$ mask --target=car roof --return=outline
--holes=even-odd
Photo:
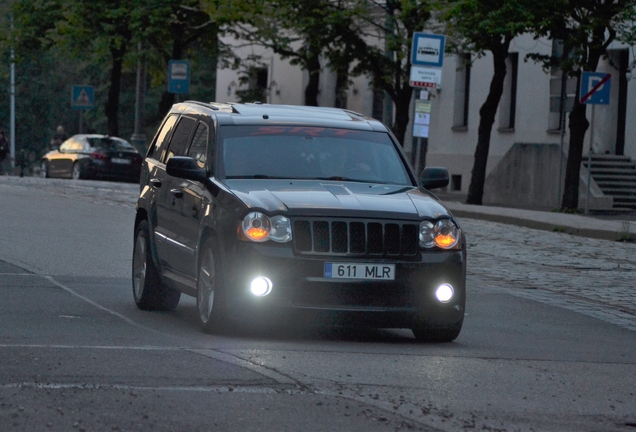
[[[386,132],[388,130],[381,122],[352,111],[338,108],[254,103],[226,103],[190,101],[173,105],[171,112],[176,113],[205,114],[215,116],[220,125],[268,125],[277,124],[340,128]]]

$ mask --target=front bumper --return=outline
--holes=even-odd
[[[369,324],[388,327],[445,326],[460,322],[464,316],[465,298],[465,253],[459,250],[423,252],[415,259],[404,261],[382,258],[373,259],[336,256],[297,256],[287,245],[239,243],[226,255],[226,275],[227,299],[230,315],[239,319],[261,314],[285,312],[319,315],[335,318],[339,321]],[[329,279],[324,277],[325,262],[395,264],[395,281]],[[256,297],[250,293],[250,282],[259,275],[269,278],[273,284],[272,292],[264,297]],[[440,303],[435,296],[436,287],[444,283],[450,284],[454,290],[454,296],[449,303]]]

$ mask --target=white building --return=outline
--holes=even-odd
[[[563,130],[560,110],[562,75],[559,70],[544,71],[541,65],[525,58],[528,53],[550,54],[559,47],[546,39],[535,39],[528,34],[512,40],[505,87],[491,136],[484,203],[550,208],[558,207],[560,177],[563,181],[569,136],[567,121]],[[479,121],[479,110],[487,96],[493,73],[492,57],[488,55],[466,62],[467,55],[447,54],[444,59],[441,86],[430,92],[431,116],[426,160],[428,166],[446,166],[452,179],[448,190],[461,194],[467,194],[473,165]],[[610,59],[602,59],[598,71],[612,74],[609,105],[588,106],[587,117],[591,122],[593,109],[594,120],[586,135],[584,160],[592,143],[594,154],[623,155],[636,159],[636,122],[630,120],[636,118],[636,87],[630,81],[634,56],[633,49],[615,42],[609,48]],[[236,49],[241,58],[260,54],[261,62],[255,64],[249,84],[240,85],[237,70],[218,70],[216,101],[236,101],[236,91],[257,84],[265,88],[267,103],[302,105],[308,74],[261,47],[252,46]],[[366,77],[357,77],[346,93],[346,108],[372,117],[374,111],[374,93]],[[614,186],[598,176],[594,168],[602,162],[594,160],[592,173],[598,181],[590,180],[590,208],[605,208],[620,204],[601,191],[612,191]],[[336,74],[326,68],[321,72],[319,104],[323,106],[336,106]],[[581,169],[580,207],[584,207],[587,194],[587,162]],[[617,172],[617,176],[631,176],[630,165],[621,158],[605,157],[613,164],[629,170]],[[408,129],[404,148],[410,154],[413,149],[412,127]],[[573,101],[576,83],[571,80],[567,83],[568,105]],[[634,208],[636,208],[636,168],[633,169],[634,184],[618,187],[627,190],[634,188]]]

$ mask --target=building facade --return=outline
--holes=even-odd
[[[484,203],[511,205],[519,201],[519,187],[530,197],[524,202],[529,207],[558,207],[559,181],[563,182],[569,137],[567,111],[576,96],[576,83],[574,79],[564,79],[560,69],[544,70],[543,66],[525,57],[530,53],[559,55],[560,44],[547,39],[536,39],[528,34],[514,39],[510,47],[505,86],[491,135]],[[429,135],[427,140],[426,165],[447,167],[452,179],[447,191],[461,195],[467,193],[474,159],[479,121],[479,109],[487,97],[493,73],[492,57],[488,54],[478,59],[468,54],[446,54],[442,70],[442,83],[427,94],[431,104]],[[587,132],[583,153],[585,158],[591,148],[595,155],[623,155],[636,159],[636,107],[636,86],[632,84],[631,68],[634,64],[634,49],[615,42],[608,48],[609,58],[602,59],[597,71],[611,74],[609,104],[588,106],[587,117],[591,124]],[[217,76],[217,101],[238,101],[237,92],[253,86],[262,86],[268,103],[303,105],[308,74],[264,48],[255,46],[236,48],[241,58],[260,58],[251,69],[252,78],[240,80],[247,73],[229,69],[219,70]],[[378,99],[366,77],[356,77],[343,95],[336,88],[336,74],[325,67],[321,73],[319,99],[320,106],[339,106],[378,118]],[[612,207],[612,201],[604,199],[598,185],[590,179],[591,195],[589,205],[593,207]],[[409,125],[404,147],[408,154],[414,152],[413,125]],[[586,200],[587,172],[583,166],[580,205]],[[380,102],[384,122],[390,124],[390,108]],[[414,90],[414,106],[421,93]]]

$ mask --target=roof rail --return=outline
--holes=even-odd
[[[210,103],[193,100],[187,100],[183,102],[185,103],[189,103],[198,105],[206,107],[206,108],[210,108],[214,110],[219,110],[219,108],[215,106]]]

